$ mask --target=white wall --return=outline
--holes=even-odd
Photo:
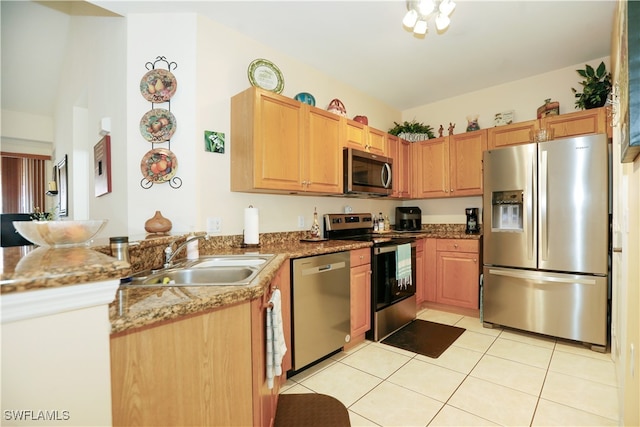
[[[543,105],[547,98],[560,103],[560,114],[575,112],[575,96],[571,90],[572,86],[581,92],[579,82],[584,80],[575,70],[585,68],[585,63],[576,65],[516,81],[488,88],[403,111],[403,120],[417,120],[431,126],[437,130],[442,123],[445,130],[444,135],[446,135],[449,122],[455,123],[455,134],[466,132],[467,121],[466,116],[479,114],[479,124],[481,129],[492,127],[495,113],[514,110],[514,122],[519,122],[536,119],[537,108]],[[587,62],[595,68],[603,61],[610,71],[609,57],[604,57]]]
[[[284,96],[292,97],[303,91],[313,93],[319,107],[325,107],[334,97],[339,97],[354,115],[366,112],[372,126],[387,130],[401,114],[374,99],[324,75],[295,60],[208,19],[194,14],[136,14],[127,17],[127,138],[129,142],[126,153],[130,175],[129,184],[128,231],[130,235],[144,234],[144,222],[158,210],[173,223],[172,233],[206,230],[208,216],[222,219],[222,235],[241,234],[243,227],[243,209],[250,204],[260,209],[260,232],[290,231],[298,229],[298,215],[305,216],[305,230],[310,227],[315,206],[320,214],[341,211],[348,203],[355,211],[392,213],[399,202],[374,200],[237,193],[230,191],[230,153],[234,139],[230,132],[230,98],[250,86],[247,75],[248,64],[256,58],[268,58],[281,69],[285,80]],[[140,136],[139,120],[151,107],[139,93],[139,82],[146,71],[144,63],[155,59],[160,54],[179,65],[172,71],[177,81],[177,92],[171,100],[171,111],[176,117],[177,129],[171,141],[171,149],[178,159],[177,175],[182,181],[182,186],[176,190],[166,183],[153,185],[149,190],[140,188],[140,160],[152,146]],[[204,152],[204,130],[212,130],[226,133],[225,154]],[[149,34],[154,34],[154,44],[149,46]],[[155,146],[168,149],[167,143]]]
[[[54,162],[59,162],[66,153],[68,157],[69,199],[69,219],[109,219],[108,224],[100,234],[106,236],[127,233],[126,205],[128,191],[131,185],[128,181],[129,170],[126,163],[126,148],[128,144],[124,130],[127,119],[125,96],[126,30],[124,19],[96,17],[72,16],[69,29],[70,35],[65,57],[55,111]],[[112,125],[111,140],[112,164],[112,192],[95,198],[94,181],[93,147],[100,141],[100,119],[110,116]]]

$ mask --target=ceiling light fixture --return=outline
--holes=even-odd
[[[435,20],[435,24],[438,31],[443,31],[450,25],[450,16],[456,6],[453,0],[406,0],[408,11],[404,17],[402,22],[404,26],[413,29],[414,34],[419,35],[425,35],[428,30],[428,21],[431,17],[436,16]]]

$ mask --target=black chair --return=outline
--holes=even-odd
[[[31,214],[27,213],[14,213],[10,214],[0,214],[0,224],[1,228],[0,239],[0,247],[10,247],[17,246],[32,245],[32,243],[21,236],[16,230],[12,222],[15,221],[31,221]]]

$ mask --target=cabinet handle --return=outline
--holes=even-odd
[[[454,248],[458,249],[456,248],[458,248],[458,244],[454,244]]]
[[[476,263],[477,263],[477,259],[473,259],[473,262]]]
[[[362,261],[364,258],[364,256],[362,255],[359,257]]]

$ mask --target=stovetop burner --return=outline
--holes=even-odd
[[[397,244],[409,243],[415,239],[409,236],[395,236],[391,233],[377,233],[373,231],[373,218],[372,214],[324,214],[324,237],[333,240],[345,240],[368,241],[372,242],[376,245]]]

